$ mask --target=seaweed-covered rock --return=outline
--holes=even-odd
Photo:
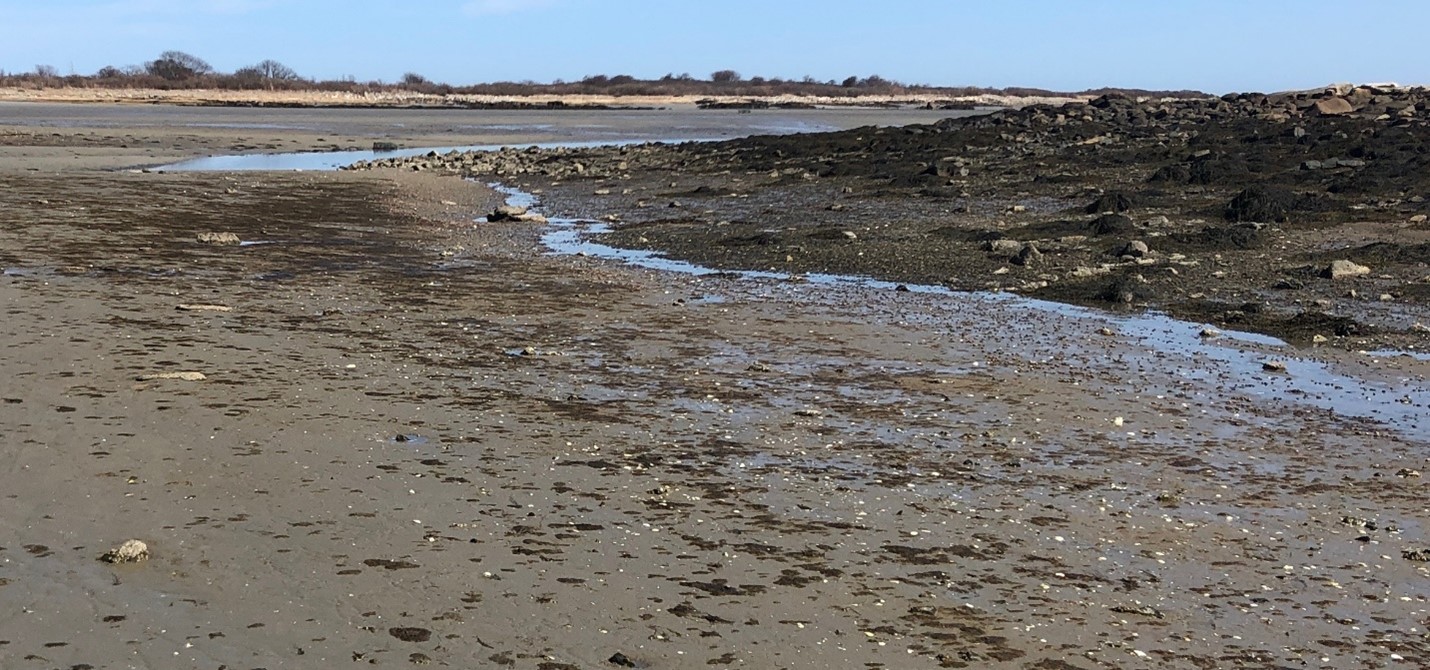
[[[1288,220],[1290,213],[1297,209],[1298,199],[1296,195],[1287,190],[1273,187],[1254,186],[1243,190],[1229,202],[1225,210],[1224,216],[1228,221],[1239,222],[1284,222]]]
[[[1133,206],[1132,200],[1124,194],[1119,192],[1110,192],[1100,196],[1085,207],[1084,212],[1088,214],[1115,213],[1122,213],[1130,210]]]
[[[1132,218],[1119,214],[1106,214],[1095,219],[1088,224],[1088,231],[1095,236],[1121,235],[1131,233],[1137,230]]]

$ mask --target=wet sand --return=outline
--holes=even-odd
[[[342,665],[555,668],[648,667],[1005,667],[1009,668],[1416,667],[1429,662],[1424,482],[1424,367],[1411,359],[1309,359],[1296,350],[1233,337],[1202,343],[1193,331],[1149,337],[1137,323],[1089,310],[1034,310],[1018,303],[866,287],[674,274],[546,251],[538,224],[472,224],[499,196],[470,182],[409,172],[149,174],[105,169],[254,143],[248,131],[150,127],[68,144],[16,137],[0,156],[3,367],[0,583],[0,667],[300,668]],[[1359,387],[1365,403],[1330,409],[1295,390],[1296,379]],[[150,545],[149,561],[111,566],[97,557],[130,537]],[[197,239],[215,231],[260,244],[215,247]],[[203,380],[140,379],[168,372],[202,372]],[[1287,374],[1261,371],[1262,360],[1286,360]],[[363,145],[356,132],[324,139]],[[308,137],[272,131],[292,147]],[[79,139],[100,129],[55,131]]]

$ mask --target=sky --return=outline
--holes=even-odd
[[[139,65],[170,49],[191,53],[226,73],[271,58],[309,78],[395,81],[411,71],[438,82],[465,84],[497,81],[573,81],[596,74],[657,78],[669,72],[707,78],[713,71],[731,69],[748,76],[838,80],[875,75],[901,82],[951,86],[1030,87],[1074,91],[1106,86],[1163,90],[1195,89],[1213,93],[1305,89],[1336,82],[1430,84],[1430,54],[1421,37],[1430,20],[1430,0],[319,0],[0,0],[0,70],[23,73],[45,64],[63,73],[91,74],[103,66]]]

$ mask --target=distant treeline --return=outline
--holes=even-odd
[[[436,82],[411,71],[396,82],[309,79],[277,61],[266,60],[230,73],[219,72],[199,57],[179,51],[166,51],[153,61],[126,67],[107,66],[90,75],[61,75],[53,66],[39,65],[32,72],[13,73],[0,72],[0,86],[27,88],[92,88],[181,90],[194,89],[312,91],[360,93],[405,91],[433,95],[481,95],[504,96],[550,95],[669,96],[739,96],[750,97],[791,96],[856,97],[868,95],[934,95],[952,97],[999,95],[1021,97],[1120,94],[1162,97],[1207,97],[1205,93],[1189,90],[1171,91],[1107,88],[1070,92],[1022,87],[994,88],[968,86],[952,87],[902,83],[875,75],[823,81],[808,76],[798,79],[746,77],[731,69],[711,73],[708,79],[672,73],[651,81],[627,75],[592,75],[574,82],[498,82],[459,86]]]

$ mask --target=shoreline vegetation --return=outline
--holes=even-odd
[[[53,66],[37,65],[32,72],[0,72],[0,101],[152,103],[204,106],[494,108],[551,107],[596,108],[686,105],[721,108],[844,106],[922,106],[932,109],[964,109],[989,106],[1003,107],[1090,100],[1106,94],[1166,98],[1204,98],[1210,95],[1199,91],[1156,91],[1110,87],[1073,92],[1024,87],[936,86],[904,83],[875,75],[820,80],[807,76],[795,79],[743,75],[733,70],[719,70],[702,79],[687,73],[669,73],[657,79],[639,79],[627,74],[587,76],[578,81],[498,82],[458,85],[436,82],[411,71],[396,82],[310,79],[271,59],[228,73],[220,72],[198,56],[170,50],[145,64],[123,67],[107,66],[90,75],[61,75]]]

